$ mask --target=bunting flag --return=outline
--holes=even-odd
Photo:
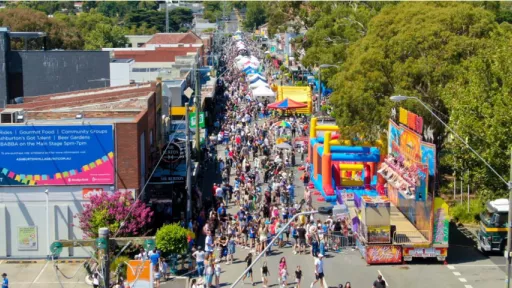
[[[62,179],[62,177],[61,173],[56,173],[55,175],[55,179]]]
[[[402,108],[400,108],[399,113],[399,122],[402,124],[407,125],[408,117],[408,111],[406,109]]]
[[[88,165],[84,165],[82,168],[83,173],[84,172],[89,170],[89,166]]]
[[[41,180],[41,176],[39,175],[35,175],[33,180],[36,181],[37,181]]]
[[[12,179],[16,176],[14,172],[10,171],[12,172],[9,172],[8,177]]]
[[[3,168],[2,170],[2,174],[7,175],[9,171],[7,170],[9,169]]]
[[[66,171],[62,173],[62,174],[64,178],[68,178],[69,177],[69,173]]]
[[[408,117],[407,124],[409,128],[415,131],[416,131],[416,114],[412,113],[413,112],[408,112]]]

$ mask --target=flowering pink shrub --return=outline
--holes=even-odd
[[[135,201],[130,193],[123,193],[118,191],[112,194],[104,192],[90,197],[90,203],[84,205],[84,210],[76,215],[79,220],[79,226],[83,231],[85,237],[94,238],[98,238],[98,229],[107,226],[113,235],[119,230],[116,236],[121,237],[135,236],[144,234],[143,227],[151,221],[153,214],[150,208],[146,207],[144,203],[139,200]],[[131,214],[126,218],[130,211],[131,209]],[[122,221],[126,222],[121,226]]]

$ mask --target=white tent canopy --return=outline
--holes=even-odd
[[[266,81],[266,78],[263,76],[259,74],[252,74],[248,76],[248,79],[251,81],[255,79],[255,78],[259,78],[265,81]]]
[[[268,83],[265,82],[261,80],[258,81],[254,83],[249,85],[249,88],[254,89],[259,88],[257,87],[264,86],[269,87]]]
[[[256,88],[252,91],[253,96],[256,97],[275,97],[275,93],[267,86],[266,86],[263,85]]]

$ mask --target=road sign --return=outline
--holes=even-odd
[[[196,127],[196,113],[194,112],[192,113],[190,113],[190,128],[195,129]],[[200,112],[199,125],[200,128],[205,128],[205,125],[204,112]]]
[[[184,92],[185,95],[189,98],[191,97],[194,92],[194,90],[192,88],[188,87]]]
[[[170,143],[168,149],[167,149],[165,154],[164,157],[166,160],[173,161],[178,160],[184,158],[184,156],[182,152],[182,150],[178,144],[174,143]]]

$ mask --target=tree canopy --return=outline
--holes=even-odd
[[[495,12],[478,5],[463,3],[415,3],[384,6],[379,12],[363,8],[358,12],[361,18],[345,9],[335,12],[330,27],[326,17],[318,19],[314,24],[312,30],[318,27],[317,35],[306,34],[306,37],[344,37],[348,40],[344,49],[337,50],[336,44],[330,45],[324,50],[314,38],[307,49],[305,60],[315,64],[323,62],[330,64],[340,60],[344,62],[327,83],[335,89],[330,100],[337,122],[347,136],[375,140],[386,130],[391,108],[402,106],[424,117],[425,126],[433,128],[436,146],[442,153],[442,170],[456,171],[460,176],[470,168],[474,186],[483,194],[491,195],[491,191],[503,191],[506,187],[487,167],[458,140],[453,140],[442,124],[418,103],[412,100],[396,104],[390,101],[389,97],[395,95],[405,95],[419,98],[447,123],[473,147],[498,171],[507,171],[511,136],[505,132],[512,121],[510,114],[511,76],[510,60],[506,56],[512,46],[507,22],[500,26],[495,20]],[[355,26],[347,25],[352,21],[361,22]],[[338,21],[348,21],[343,25],[337,26]],[[353,20],[343,20],[347,17]]]

